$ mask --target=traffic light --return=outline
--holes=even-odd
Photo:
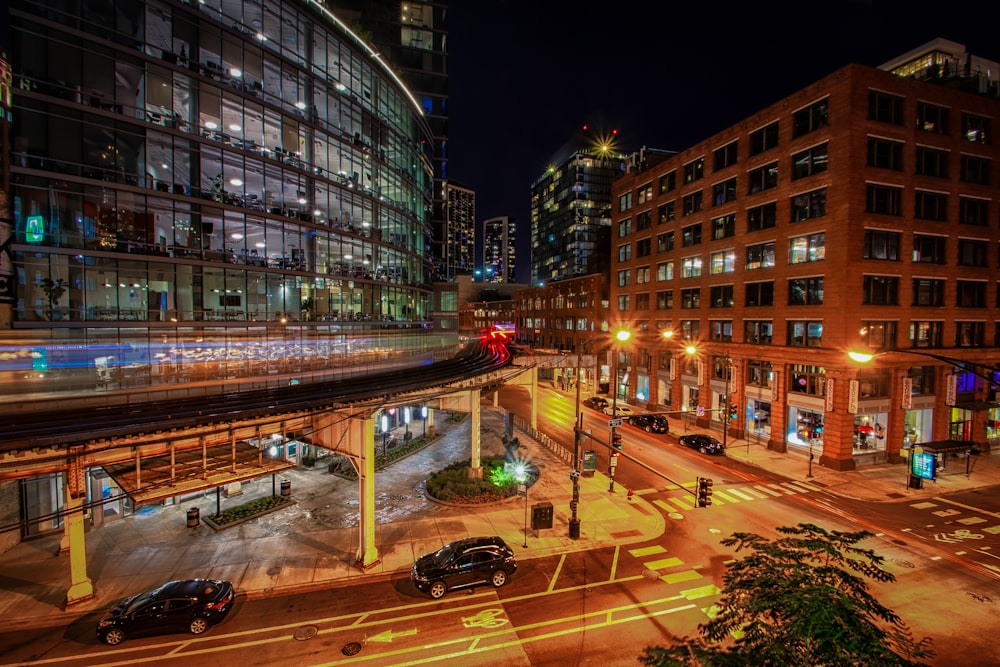
[[[730,404],[729,408],[730,414],[730,419],[735,421],[738,417],[738,408],[736,404]]]
[[[709,478],[703,478],[699,477],[697,480],[697,507],[706,507],[712,505],[712,500],[711,498],[713,481]]]
[[[612,433],[612,448],[618,452],[622,451],[623,447],[622,442],[622,437],[620,433],[615,430]]]

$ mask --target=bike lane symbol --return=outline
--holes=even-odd
[[[508,623],[508,619],[499,617],[504,613],[502,609],[485,609],[472,616],[462,617],[463,626],[466,628],[480,627],[485,628],[495,628],[500,627]]]

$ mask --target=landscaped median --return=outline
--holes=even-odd
[[[297,504],[287,496],[279,495],[259,498],[225,510],[211,517],[203,517],[203,521],[212,528],[217,531],[226,529]]]

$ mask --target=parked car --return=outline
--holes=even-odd
[[[669,431],[669,423],[666,417],[659,415],[641,414],[633,416],[629,419],[629,423],[650,433],[664,434]]]
[[[588,398],[583,401],[583,404],[596,410],[603,411],[609,404],[605,398],[598,396],[594,396]]]
[[[614,406],[608,404],[603,410],[604,413],[610,416],[617,417],[631,417],[634,413],[633,409],[628,405],[618,404]]]
[[[679,437],[679,444],[698,450],[702,453],[715,454],[724,454],[724,446],[715,438],[705,434],[690,434]]]
[[[422,556],[412,565],[411,578],[417,589],[435,599],[443,597],[448,591],[484,585],[491,585],[498,588],[506,584],[517,568],[514,554],[500,536],[466,538],[447,544],[435,553]]]
[[[117,645],[129,637],[137,635],[184,631],[200,634],[224,619],[232,607],[235,597],[233,585],[227,581],[200,579],[169,581],[149,591],[123,599],[97,622],[97,634],[100,640],[109,645]]]

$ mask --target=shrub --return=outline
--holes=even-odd
[[[212,517],[212,521],[219,525],[224,525],[239,520],[250,518],[254,516],[289,503],[290,499],[285,496],[270,496],[256,499],[235,507],[229,508]]]
[[[517,481],[502,473],[504,465],[504,457],[492,457],[482,461],[484,472],[483,479],[470,478],[468,472],[471,467],[471,460],[456,462],[431,475],[426,482],[426,492],[436,499],[448,502],[475,504],[496,502],[515,495],[517,491]],[[499,485],[495,480],[500,480]]]

